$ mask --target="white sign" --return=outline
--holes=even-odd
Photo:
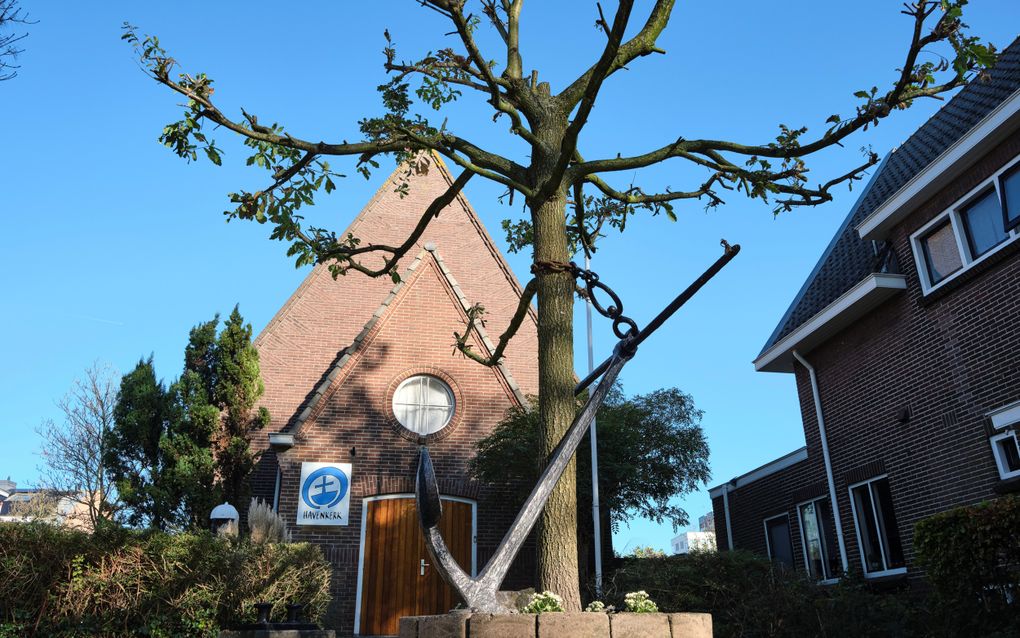
[[[317,525],[348,526],[352,465],[348,463],[303,462],[302,465],[296,525]]]

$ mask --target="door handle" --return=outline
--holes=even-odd
[[[430,564],[426,563],[424,558],[423,557],[420,561],[420,576],[424,576],[426,567],[430,566]]]

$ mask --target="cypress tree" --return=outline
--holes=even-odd
[[[252,327],[245,323],[236,305],[217,340],[214,370],[214,402],[221,410],[220,429],[214,440],[215,465],[224,499],[236,506],[247,503],[250,492],[247,480],[254,469],[258,457],[250,449],[249,441],[252,434],[269,423],[269,412],[264,408],[254,409],[265,388],[260,375],[258,352],[251,342]]]
[[[163,383],[156,380],[152,355],[147,359],[140,360],[133,371],[122,377],[118,402],[114,410],[115,425],[106,434],[104,461],[109,469],[121,499],[127,509],[126,520],[131,525],[147,524],[158,529],[165,529],[172,520],[175,507],[173,490],[165,475],[166,463],[162,442],[166,432],[169,408],[169,399]]]

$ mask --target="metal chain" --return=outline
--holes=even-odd
[[[559,273],[566,272],[583,282],[585,294],[599,314],[613,321],[613,331],[617,338],[622,340],[637,335],[639,331],[636,322],[623,314],[623,303],[617,294],[605,284],[601,282],[597,273],[580,267],[574,262],[542,261],[536,261],[531,269],[534,274],[544,273]],[[609,296],[611,302],[608,306],[600,303],[595,291],[600,291]]]

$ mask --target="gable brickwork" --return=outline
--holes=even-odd
[[[473,481],[467,469],[479,440],[491,433],[509,409],[537,390],[537,335],[533,319],[526,319],[500,367],[485,367],[454,350],[454,332],[464,332],[467,307],[476,302],[486,306],[486,329],[470,341],[475,352],[490,354],[493,341],[486,334],[501,334],[518,304],[521,288],[466,201],[461,197],[434,219],[419,243],[400,263],[402,281],[396,285],[389,277],[373,279],[354,272],[334,280],[326,268],[317,266],[257,338],[266,390],[263,402],[273,417],[268,431],[292,435],[295,443],[288,449],[268,449],[265,437],[253,443],[267,448],[252,482],[255,495],[273,501],[279,472],[278,508],[296,540],[319,544],[333,567],[333,601],[326,623],[341,636],[351,636],[354,626],[364,504],[367,497],[413,493],[419,440],[395,421],[391,406],[394,389],[407,377],[422,373],[442,379],[453,391],[456,409],[449,425],[427,438],[441,494],[475,501],[477,568],[481,571],[514,518],[510,486],[489,486]],[[399,244],[416,224],[422,212],[452,181],[445,167],[434,157],[427,173],[411,175],[410,192],[404,199],[393,191],[395,172],[347,230],[367,243]],[[353,464],[348,526],[295,526],[302,461]],[[534,543],[528,541],[502,587],[521,588],[533,585]]]

